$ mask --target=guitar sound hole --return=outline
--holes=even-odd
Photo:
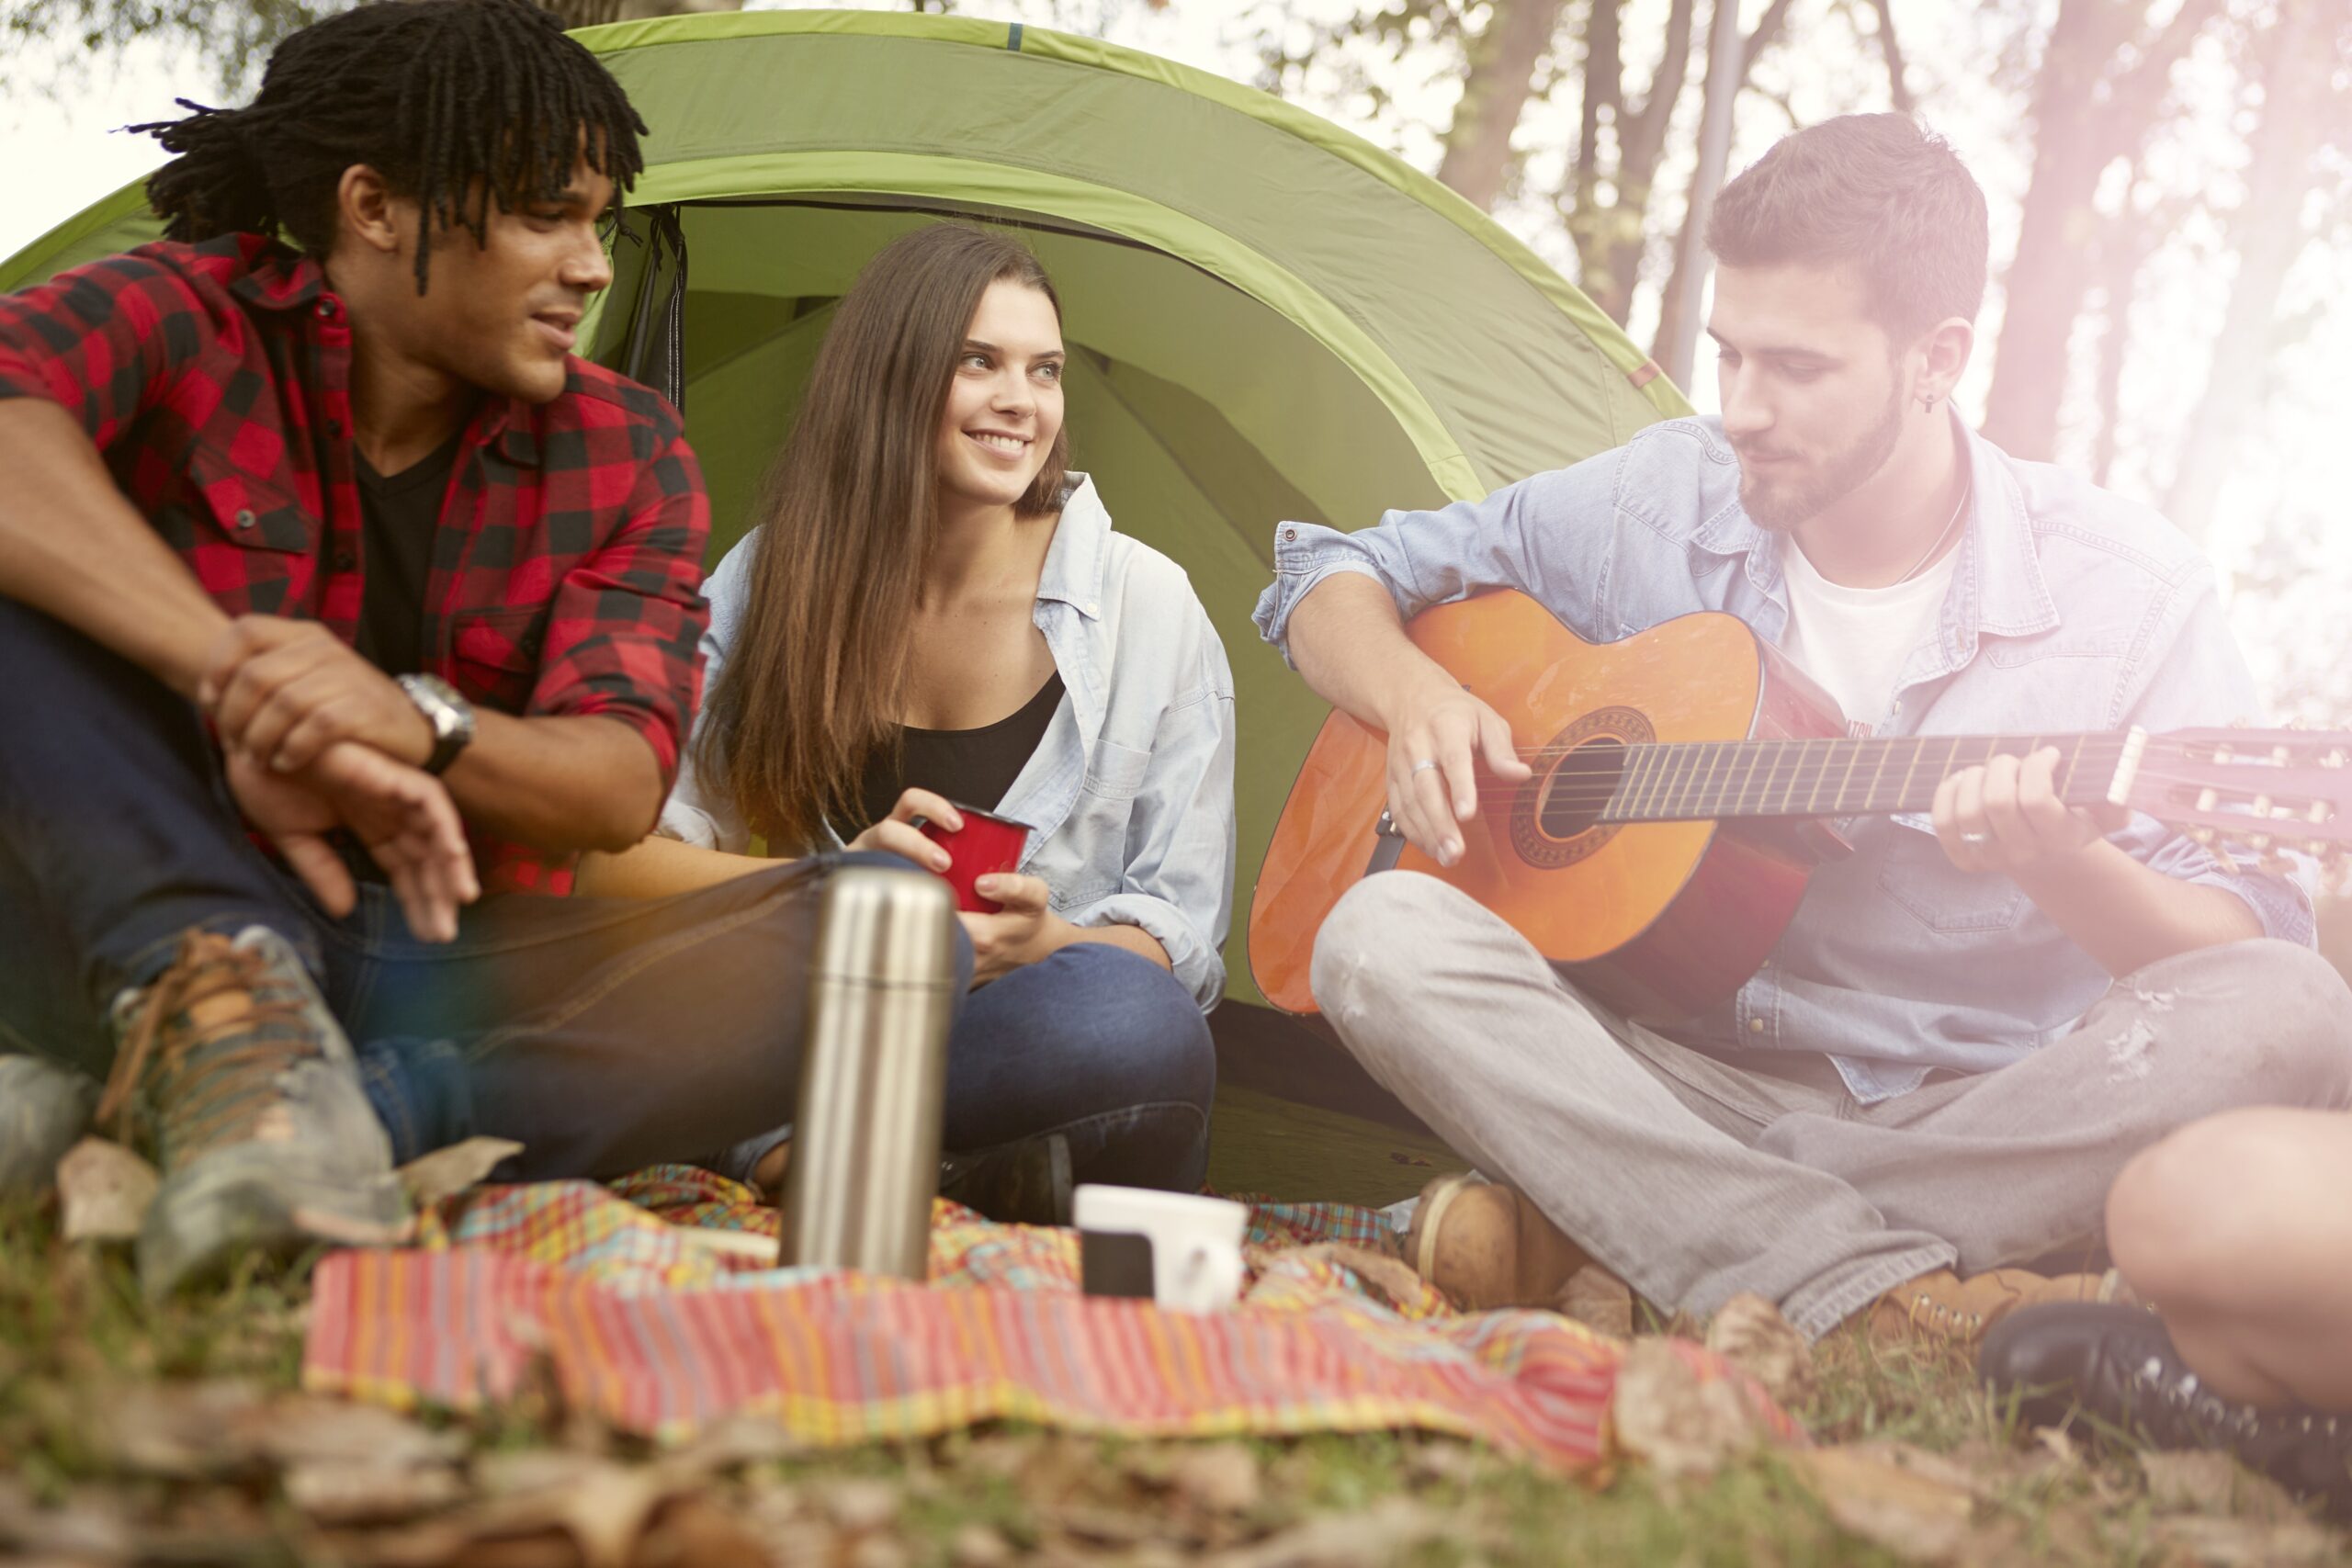
[[[1592,829],[1620,780],[1624,763],[1624,741],[1612,736],[1598,736],[1567,752],[1546,782],[1537,817],[1543,833],[1553,840],[1569,840]]]

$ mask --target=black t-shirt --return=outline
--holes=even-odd
[[[417,463],[390,477],[379,475],[357,451],[354,452],[362,517],[365,583],[356,644],[359,654],[388,673],[401,674],[424,671],[427,660],[423,637],[424,597],[442,507],[463,434],[461,427],[443,446]]]
[[[882,752],[867,761],[860,792],[865,826],[887,818],[906,787],[922,787],[956,802],[987,809],[997,808],[1042,739],[1063,694],[1064,684],[1057,671],[1020,710],[990,725],[968,730],[934,730],[900,726],[901,745],[897,759]]]

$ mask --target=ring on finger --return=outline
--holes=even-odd
[[[1964,830],[1959,836],[1959,841],[1962,845],[1973,849],[1981,848],[1992,842],[1992,835],[1988,832],[1973,830]]]
[[[1425,759],[1415,762],[1409,772],[1411,776],[1417,776],[1421,773],[1438,768],[1440,764],[1437,761]]]

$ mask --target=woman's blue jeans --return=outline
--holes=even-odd
[[[952,1154],[975,1154],[1057,1132],[1068,1143],[1074,1179],[1188,1191],[1198,1190],[1205,1173],[1216,1058],[1206,1022],[1190,995],[1168,970],[1135,953],[1099,942],[1080,942],[1012,971],[970,993],[951,1034],[942,1141]],[[787,1125],[734,1145],[709,1162],[723,1174],[749,1182],[762,1156],[791,1134]]]

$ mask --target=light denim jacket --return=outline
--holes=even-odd
[[[1235,857],[1233,682],[1223,646],[1180,567],[1149,547],[1116,532],[1088,476],[1073,473],[1040,581],[1034,614],[1066,689],[1043,738],[997,809],[1033,827],[1019,869],[1046,881],[1055,910],[1078,926],[1135,925],[1166,948],[1176,976],[1205,1011],[1221,997]],[[689,748],[658,831],[705,847],[748,853],[752,834],[731,806],[702,789]],[[729,551],[705,584],[712,618],[701,643],[707,689],[718,679],[743,614],[752,552],[750,536]]]
[[[2210,567],[2188,539],[2156,514],[2048,465],[2018,461],[1971,433],[1972,513],[1936,633],[1909,655],[1883,734],[2153,729],[2230,724],[2257,711],[2252,678],[2222,615]],[[1725,1005],[1665,1032],[1719,1055],[1752,1049],[1826,1051],[1857,1099],[1870,1102],[1912,1090],[1935,1068],[1981,1072],[2011,1063],[2068,1030],[2111,980],[2005,876],[1952,868],[1924,816],[1842,821],[1855,853],[1817,869],[1794,920],[1761,970]],[[1352,534],[1287,522],[1276,531],[1276,581],[1258,603],[1256,625],[1279,648],[1299,599],[1332,571],[1361,571],[1384,583],[1404,615],[1493,587],[1523,591],[1587,640],[1613,641],[1690,611],[1730,611],[1777,644],[1789,615],[1777,544],[1738,504],[1738,468],[1716,420],[1686,419],[1652,425],[1622,447],[1442,511],[1386,513],[1378,527]],[[2250,905],[2269,934],[2309,945],[2314,939],[2307,863],[2296,878],[2231,873],[2201,848],[2143,816],[2112,837],[2120,847],[2168,876],[2225,887]]]

